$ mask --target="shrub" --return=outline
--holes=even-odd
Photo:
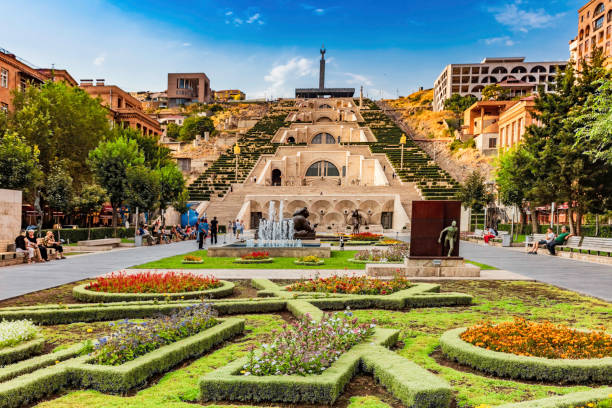
[[[241,256],[241,259],[246,260],[261,260],[270,258],[269,253],[270,252],[264,251],[256,251],[245,255]]]
[[[392,280],[384,281],[379,279],[362,276],[336,276],[328,278],[320,278],[299,282],[287,287],[287,291],[306,292],[314,292],[337,293],[375,295],[387,295],[413,286],[408,280],[402,277],[397,277]]]
[[[116,293],[175,293],[201,291],[220,287],[222,284],[219,280],[213,277],[204,277],[189,273],[169,272],[163,273],[144,272],[129,274],[124,271],[119,271],[103,277],[98,278],[85,287],[85,289],[97,292]]]
[[[31,320],[27,320],[8,321],[4,320],[0,322],[0,348],[15,346],[25,341],[31,340],[39,334],[39,329]]]
[[[485,322],[479,325],[469,328],[461,335],[461,339],[476,346],[490,350],[524,356],[542,357],[552,359],[586,359],[612,357],[612,336],[606,334],[604,330],[586,332],[547,322],[542,323],[530,322],[522,318],[517,318],[512,322],[506,322],[495,325],[490,322]]]
[[[249,357],[248,363],[243,366],[242,374],[259,376],[276,375],[299,375],[303,376],[320,374],[341,356],[345,352],[372,334],[376,325],[375,319],[369,324],[358,324],[358,318],[352,318],[352,313],[348,311],[343,314],[336,313],[324,317],[318,322],[307,316],[300,322],[282,326],[284,330],[277,334],[273,333],[276,339],[272,344],[262,344],[263,352],[256,356],[252,348]]]
[[[306,263],[319,263],[320,261],[320,260],[317,256],[311,255],[309,256],[300,257],[296,260],[299,262]]]
[[[193,335],[217,324],[216,313],[210,304],[202,303],[197,305],[187,307],[176,312],[169,316],[161,316],[148,322],[138,323],[132,322],[127,319],[119,323],[120,328],[108,337],[100,338],[95,348],[95,363],[103,365],[119,365],[136,358],[163,346]]]
[[[403,261],[406,256],[408,256],[408,250],[406,245],[395,245],[384,252],[384,257],[390,262],[399,262]]]
[[[354,241],[377,241],[381,239],[382,235],[368,232],[363,232],[365,233],[350,234],[350,239]]]

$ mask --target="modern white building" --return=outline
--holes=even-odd
[[[433,107],[434,111],[440,111],[444,109],[444,101],[454,94],[459,94],[463,96],[472,95],[481,100],[481,93],[485,86],[498,83],[511,89],[524,90],[530,86],[535,90],[536,86],[543,85],[548,92],[548,83],[553,82],[557,69],[565,69],[568,61],[534,62],[525,62],[525,57],[512,57],[508,58],[485,58],[481,63],[453,64],[446,66],[435,82]]]

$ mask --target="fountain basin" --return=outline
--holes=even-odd
[[[331,247],[312,243],[305,243],[300,247],[247,247],[246,244],[231,244],[223,246],[213,247],[208,248],[207,257],[230,257],[237,258],[255,252],[268,252],[270,257],[274,258],[279,257],[284,257],[295,258],[312,255],[322,258],[331,258]]]

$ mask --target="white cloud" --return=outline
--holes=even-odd
[[[229,16],[233,15],[233,12],[231,11],[227,11],[225,14],[225,16]]]
[[[244,21],[240,18],[234,18],[233,21],[234,24],[238,26],[243,24]]]
[[[100,53],[93,61],[93,64],[96,66],[101,66],[105,61],[106,55],[108,54],[104,53]]]
[[[190,47],[191,45],[191,43],[187,42],[182,43],[182,46],[185,47]]]
[[[508,36],[502,36],[500,37],[496,37],[488,38],[481,40],[487,45],[498,45],[513,46],[517,43]]]
[[[316,72],[314,68],[314,61],[312,60],[301,57],[294,57],[284,64],[274,66],[264,78],[265,81],[270,84],[266,91],[266,94],[276,97],[281,96],[287,96],[292,94],[295,87],[295,80],[305,77],[315,76]]]
[[[246,24],[251,24],[259,20],[261,16],[260,15],[259,13],[255,13],[255,14],[249,17],[246,22],[248,23]]]
[[[369,79],[363,75],[347,72],[344,74],[348,77],[346,81],[347,84],[355,85],[359,85],[372,86],[373,82]]]
[[[325,9],[319,8],[318,8],[313,11],[317,14],[323,14],[325,13]]]
[[[522,0],[516,0],[512,3],[506,4],[500,7],[491,7],[487,10],[494,14],[495,20],[501,24],[511,28],[511,29],[525,33],[532,29],[544,28],[553,25],[555,21],[561,17],[565,13],[560,13],[553,15],[548,13],[543,9],[525,9],[526,3]]]

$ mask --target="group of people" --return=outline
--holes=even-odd
[[[556,255],[555,247],[559,245],[563,245],[573,234],[569,233],[564,225],[559,235],[556,235],[550,227],[548,228],[544,239],[534,241],[531,247],[527,253],[530,254],[537,254],[540,245],[544,245],[548,250],[551,255]]]
[[[196,226],[198,246],[199,249],[203,249],[203,247],[206,243],[206,241],[210,236],[210,244],[214,245],[218,243],[219,223],[216,216],[209,222],[207,218],[202,218],[196,222]],[[227,234],[231,233],[235,236],[236,240],[240,240],[240,236],[244,234],[245,226],[244,221],[238,219],[234,221],[230,220],[227,226]]]
[[[60,242],[57,242],[52,231],[47,231],[44,238],[36,238],[34,229],[30,229],[26,231],[22,231],[20,235],[15,238],[16,253],[24,253],[28,264],[35,262],[47,262],[50,260],[49,253],[49,249],[53,249],[57,252],[56,259],[65,259],[63,252],[63,247]]]
[[[142,237],[142,240],[147,242],[149,245],[168,243],[181,240],[194,239],[196,238],[196,227],[188,226],[184,229],[179,225],[174,225],[169,228],[162,226],[159,220],[152,225],[152,232],[146,224],[141,224],[138,229],[137,234]]]

